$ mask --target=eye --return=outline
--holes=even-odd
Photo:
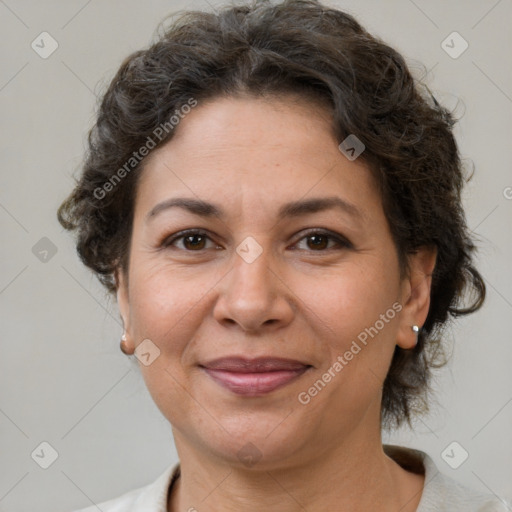
[[[165,247],[176,246],[176,242],[182,242],[182,246],[176,248],[192,252],[198,252],[207,249],[205,246],[207,240],[212,241],[209,236],[204,231],[194,230],[192,229],[178,233],[166,239],[162,242],[162,246]],[[218,245],[214,244],[217,249]]]
[[[305,239],[307,247],[305,250],[310,250],[314,252],[323,252],[332,249],[351,248],[353,247],[351,243],[343,237],[327,231],[321,230],[311,230],[297,242],[299,243]],[[332,246],[329,246],[330,242]]]
[[[172,247],[190,252],[197,252],[211,248],[220,249],[222,248],[213,242],[206,232],[195,229],[185,230],[165,239],[162,243],[162,247]],[[306,241],[307,249],[299,248],[299,250],[308,250],[314,252],[323,252],[334,249],[353,248],[352,244],[342,236],[324,230],[312,229],[296,243],[295,246],[299,245],[302,241]],[[214,247],[207,247],[208,240],[212,243]]]

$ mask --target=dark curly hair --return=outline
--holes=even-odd
[[[403,350],[397,346],[383,387],[381,423],[387,427],[411,421],[412,415],[427,409],[431,370],[446,360],[439,350],[441,335],[449,319],[479,310],[485,298],[485,283],[471,261],[474,247],[461,204],[461,190],[466,178],[452,129],[455,119],[411,74],[401,54],[366,31],[352,16],[312,0],[286,0],[278,4],[260,0],[240,5],[230,5],[216,13],[197,11],[182,12],[151,46],[126,58],[102,97],[96,122],[89,133],[87,157],[74,191],[58,209],[58,219],[64,228],[77,231],[77,251],[83,263],[92,269],[110,292],[116,291],[115,270],[127,271],[137,179],[147,158],[133,161],[136,150],[154,140],[156,131],[190,104],[227,96],[277,97],[289,94],[324,105],[333,113],[335,133],[339,141],[354,133],[367,147],[360,157],[368,164],[380,189],[384,209],[397,250],[402,275],[407,273],[407,256],[422,246],[436,246],[437,260],[432,280],[430,309],[415,349]],[[160,131],[156,147],[171,139],[174,130]]]

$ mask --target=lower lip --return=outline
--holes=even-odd
[[[210,377],[222,386],[239,395],[250,396],[260,396],[282,387],[301,376],[310,367],[305,367],[298,370],[282,370],[269,372],[255,373],[239,373],[230,371],[218,370],[203,368]]]

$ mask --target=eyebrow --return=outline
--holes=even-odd
[[[339,209],[361,221],[364,217],[362,211],[353,204],[337,196],[328,196],[330,197],[312,198],[290,202],[282,205],[278,212],[278,218],[298,217],[335,208]],[[193,214],[204,217],[214,217],[225,218],[225,213],[221,206],[201,200],[193,198],[171,198],[160,203],[153,207],[146,217],[147,222],[162,212],[177,207],[186,210]]]

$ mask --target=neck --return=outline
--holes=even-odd
[[[373,510],[378,502],[380,511],[416,512],[424,482],[424,475],[415,475],[404,470],[384,453],[380,437],[372,442],[362,439],[349,439],[316,456],[304,457],[305,463],[289,465],[277,464],[273,468],[258,469],[258,464],[251,468],[243,468],[212,457],[206,457],[186,443],[179,434],[174,433],[180,459],[181,474],[169,499],[168,512],[191,511],[211,512],[221,510],[227,512],[243,510],[248,512],[264,510],[286,512],[337,510],[355,512]]]

